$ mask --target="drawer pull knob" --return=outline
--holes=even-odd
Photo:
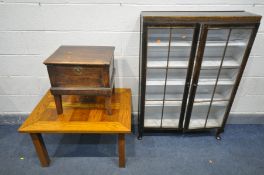
[[[76,74],[81,74],[81,72],[82,68],[80,67],[74,67],[74,70]]]

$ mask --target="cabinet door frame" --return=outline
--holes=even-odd
[[[182,130],[186,107],[190,84],[192,73],[194,62],[199,36],[200,24],[198,23],[163,23],[157,22],[147,23],[143,22],[143,26],[141,26],[140,36],[140,40],[141,48],[140,46],[139,75],[140,75],[139,80],[139,96],[140,100],[139,109],[139,117],[138,121],[139,137],[142,137],[142,135],[144,131],[167,130]],[[171,29],[180,28],[192,28],[194,29],[192,39],[192,43],[190,52],[186,78],[185,80],[184,91],[182,99],[181,113],[180,115],[178,128],[144,128],[145,108],[146,83],[147,60],[147,55],[148,49],[147,51],[148,35],[148,28],[152,28],[150,27],[157,28],[170,28],[170,33],[171,33]],[[168,54],[168,58],[170,55],[170,48],[169,49]],[[170,35],[170,41],[168,41],[171,42],[171,34]],[[167,72],[167,66],[166,68],[166,74]],[[170,47],[170,43],[169,44],[169,46]]]
[[[223,119],[222,123],[220,127],[212,127],[218,129],[220,129],[223,133],[223,129],[227,121],[236,93],[241,79],[247,62],[248,58],[258,30],[259,24],[260,23],[250,23],[236,24],[232,24],[228,23],[230,24],[202,24],[201,27],[201,32],[200,32],[198,48],[196,56],[196,62],[195,62],[193,74],[192,79],[193,80],[191,85],[190,88],[189,94],[188,103],[186,107],[186,113],[183,130],[185,131],[202,130],[213,129],[204,127],[201,128],[189,129],[189,126],[192,115],[192,111],[196,93],[197,88],[201,69],[201,64],[202,64],[205,47],[207,39],[207,35],[209,30],[214,28],[225,29],[242,29],[251,27],[250,28],[252,29],[247,45],[245,49],[237,76],[236,75],[234,86],[233,84],[231,95],[224,113]],[[229,34],[228,38],[229,36],[230,38],[230,32]],[[222,69],[221,67],[218,69]],[[223,57],[222,60],[220,61],[223,61]],[[218,76],[219,78],[219,73]],[[206,120],[208,119],[207,117]]]

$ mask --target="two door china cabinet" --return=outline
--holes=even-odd
[[[181,131],[185,132],[215,129],[216,133],[216,138],[221,139],[220,135],[224,130],[225,125],[246,64],[261,20],[261,16],[243,11],[197,12],[188,11],[188,12],[141,12],[139,83],[139,139],[141,139],[144,132]]]

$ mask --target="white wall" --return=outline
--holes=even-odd
[[[195,10],[244,10],[264,15],[264,1],[260,0],[34,0],[0,0],[0,114],[12,114],[29,113],[49,87],[49,82],[46,69],[42,63],[55,49],[61,45],[112,45],[116,46],[115,54],[117,71],[116,82],[118,87],[128,87],[132,88],[133,94],[133,110],[137,112],[138,72],[139,28],[139,17],[141,11],[152,11],[156,10],[160,11]],[[232,113],[241,114],[264,114],[264,46],[264,21],[261,26],[240,86],[234,105],[232,109]]]

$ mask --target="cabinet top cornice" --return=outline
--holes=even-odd
[[[145,22],[154,22],[159,19],[166,20],[173,22],[179,21],[183,21],[210,22],[218,22],[216,21],[223,22],[233,22],[237,23],[244,22],[242,23],[248,22],[255,23],[259,23],[261,19],[261,15],[259,15],[252,13],[244,11],[145,11],[141,12],[141,14]]]

